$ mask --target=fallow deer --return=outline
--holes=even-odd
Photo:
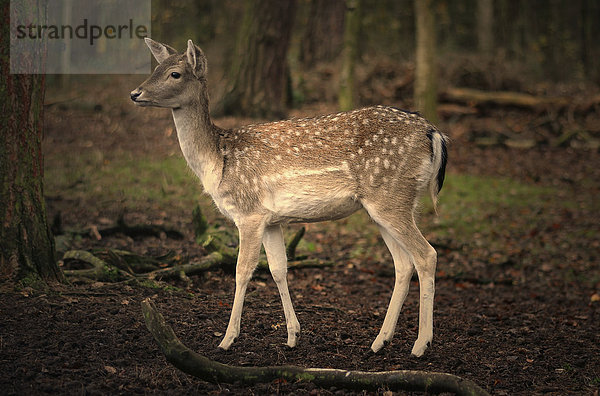
[[[243,302],[247,287],[258,262],[261,245],[265,248],[270,271],[280,293],[287,325],[287,346],[296,346],[300,326],[293,308],[287,284],[287,262],[282,227],[285,223],[314,222],[344,218],[363,207],[377,225],[392,256],[395,268],[395,285],[383,325],[371,348],[375,353],[392,339],[401,308],[408,292],[413,269],[417,271],[420,287],[419,333],[411,353],[421,357],[433,337],[434,280],[437,258],[436,252],[417,228],[415,217],[420,196],[428,190],[436,210],[437,197],[444,180],[447,155],[447,137],[419,114],[385,106],[375,106],[347,112],[251,125],[229,130],[220,128],[210,120],[207,85],[207,62],[203,51],[189,40],[185,53],[179,53],[171,47],[146,38],[146,43],[159,64],[150,77],[130,94],[136,105],[171,108],[180,145],[185,159],[221,212],[235,223],[239,232],[239,252],[236,269],[236,288],[230,320],[220,348],[228,349],[239,334]]]

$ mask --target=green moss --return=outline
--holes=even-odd
[[[117,281],[121,279],[118,269],[114,267],[109,265],[106,265],[103,267],[102,280],[112,282]]]
[[[48,286],[46,282],[37,274],[33,272],[31,272],[21,278],[16,284],[14,288],[18,291],[21,291],[25,289],[32,289],[38,291],[44,291],[48,290]]]
[[[307,372],[302,372],[295,375],[295,376],[298,380],[303,381],[312,382],[316,377],[315,375]]]
[[[163,287],[156,282],[152,280],[148,280],[146,279],[144,280],[139,281],[139,285],[145,287],[153,289],[160,289]]]

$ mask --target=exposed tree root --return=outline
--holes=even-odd
[[[473,382],[451,374],[408,370],[377,372],[350,371],[333,369],[305,368],[294,366],[247,367],[231,366],[213,361],[189,349],[179,340],[151,300],[147,298],[141,304],[146,325],[159,345],[161,350],[169,362],[179,369],[186,373],[212,383],[230,383],[239,382],[250,385],[260,383],[266,383],[281,379],[292,382],[299,381],[306,381],[322,387],[329,387],[333,386],[347,389],[368,390],[376,390],[382,388],[398,391],[415,391],[431,393],[444,393],[449,392],[461,395],[488,395],[488,393]]]
[[[116,281],[131,277],[131,275],[124,271],[108,264],[106,261],[87,251],[79,250],[73,250],[65,253],[63,259],[64,260],[76,260],[84,262],[92,266],[89,268],[70,270],[63,270],[66,277],[75,277],[86,278],[101,281]]]

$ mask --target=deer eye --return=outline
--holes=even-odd
[[[179,79],[181,76],[181,74],[177,72],[173,72],[171,73],[171,77],[173,77],[175,79]]]

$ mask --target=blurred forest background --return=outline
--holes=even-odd
[[[512,90],[539,93],[565,94],[565,88],[549,84],[575,84],[579,88],[600,83],[600,3],[593,0],[459,0],[434,0],[430,11],[435,15],[437,61],[440,66],[440,93],[450,85],[488,90]],[[409,97],[411,74],[415,57],[415,8],[412,0],[361,0],[358,42],[359,85],[369,85],[370,79],[387,78],[392,82],[374,92],[360,92],[359,104],[370,104],[384,99],[402,101]],[[337,92],[322,92],[305,80],[308,70],[325,80],[336,77],[344,44],[344,25],[347,8],[345,0],[298,0],[294,11],[292,32],[287,58],[294,87],[292,92],[295,104],[333,99]],[[183,50],[189,37],[208,50],[209,60],[215,69],[231,63],[246,4],[266,4],[270,2],[225,0],[187,1],[153,0],[152,37]]]
[[[533,84],[550,80],[558,82],[591,81],[600,83],[600,25],[600,4],[593,0],[457,0],[437,0],[432,3],[436,17],[437,39],[440,63],[447,65],[453,57],[480,56],[483,62],[476,76],[464,76],[456,82],[477,88],[490,89],[516,89],[527,83]],[[217,48],[224,54],[232,54],[236,41],[236,34],[244,14],[244,2],[236,0],[173,1],[154,0],[152,4],[152,36],[183,50],[189,37],[204,47]],[[415,42],[415,16],[413,0],[362,0],[359,45],[360,62],[365,63],[383,59],[404,62],[414,60]],[[288,58],[290,63],[300,65],[305,69],[336,60],[342,51],[346,5],[345,0],[298,0],[293,30],[292,43]],[[502,75],[484,78],[487,71],[503,72],[488,68],[492,65],[508,69],[512,64],[522,74],[521,81],[501,82]]]
[[[187,1],[152,0],[152,38],[183,50],[188,39],[192,39],[208,53],[212,107],[216,115],[231,114],[282,118],[288,109],[319,102],[339,102],[342,109],[384,103],[413,109],[420,107],[413,102],[417,45],[415,2],[407,0],[301,0],[293,1],[223,0]],[[431,51],[435,56],[424,63],[432,63],[436,97],[441,102],[469,104],[491,103],[540,110],[550,106],[563,111],[577,95],[579,111],[587,111],[600,101],[597,95],[600,82],[600,3],[593,0],[535,0],[531,1],[489,0],[437,0],[423,2],[432,24]],[[533,97],[511,96],[477,96],[477,92],[453,90],[456,88],[527,93]],[[453,106],[443,106],[437,111],[442,115],[464,116],[470,110]],[[50,85],[57,81],[64,83],[75,78],[64,76],[49,79]],[[419,109],[432,118],[437,118],[431,111]],[[241,104],[251,96],[254,103]],[[270,94],[260,90],[278,91]]]

